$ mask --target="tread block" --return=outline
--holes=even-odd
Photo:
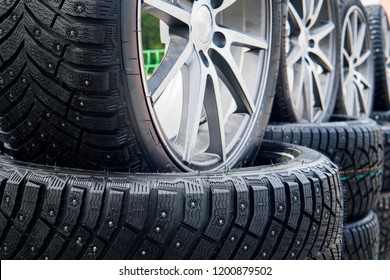
[[[85,214],[82,221],[82,225],[90,230],[94,230],[97,225],[101,212],[101,208],[103,204],[103,199],[105,191],[105,185],[101,182],[93,182],[92,179],[90,183],[91,187],[87,193],[85,201],[86,205],[85,206]]]
[[[65,241],[62,237],[57,234],[55,234],[51,240],[45,251],[39,259],[44,260],[51,260],[58,259],[58,256],[63,247],[65,243]]]
[[[166,183],[160,183],[157,187],[157,199],[156,210],[153,222],[150,228],[148,235],[151,239],[161,244],[165,243],[169,235],[174,230],[176,230],[177,222],[175,218],[181,211],[180,206],[179,194],[175,189],[179,190],[184,188],[184,182],[178,182],[177,186]]]
[[[216,247],[216,243],[214,243],[203,238],[198,243],[198,244],[193,252],[193,253],[190,258],[192,260],[206,260],[211,259]]]
[[[247,234],[242,242],[242,243],[238,249],[238,251],[234,258],[236,260],[250,260],[255,251],[259,241],[255,238],[248,235]]]
[[[118,10],[120,6],[120,1],[115,0],[107,1],[99,1],[95,0],[82,2],[78,0],[65,0],[63,5],[61,9],[63,11],[67,14],[77,17],[85,17],[98,19],[115,20],[117,19]]]
[[[45,220],[51,224],[55,224],[60,211],[61,202],[66,184],[66,180],[62,179],[58,177],[51,177],[49,182],[46,188],[42,206],[41,217]],[[32,178],[29,180],[33,180]]]
[[[105,239],[105,240],[109,240],[116,229],[119,225],[119,220],[121,216],[123,204],[124,196],[124,192],[110,189],[108,192],[105,203],[105,208],[103,211],[102,220],[102,224],[97,233],[97,235]]]
[[[125,227],[122,227],[113,242],[106,254],[105,253],[104,259],[111,260],[121,260],[126,258],[126,257],[129,253],[132,247],[135,245],[136,239],[137,234],[131,230]]]
[[[208,209],[208,196],[209,192],[205,189],[203,181],[197,180],[193,180],[195,181],[190,181],[185,184],[185,206],[184,213],[185,211],[184,218],[183,223],[184,223],[198,230],[204,223],[206,218],[206,214]]]
[[[221,260],[226,260],[231,259],[232,256],[234,251],[239,244],[239,242],[243,234],[243,232],[240,228],[233,227],[227,235],[226,242],[224,243],[217,256],[216,259]]]
[[[28,260],[35,259],[38,254],[41,247],[43,246],[46,239],[51,229],[40,220],[38,219],[34,225],[34,227],[29,235],[27,240],[25,244],[21,250],[15,258],[16,259],[23,259]]]
[[[77,223],[81,212],[83,201],[84,190],[78,188],[72,187],[69,192],[66,196],[64,202],[63,211],[63,215],[57,228],[63,235],[69,236]]]
[[[185,259],[186,257],[191,251],[193,247],[197,240],[195,233],[188,229],[184,227],[180,227],[177,231],[169,246],[166,250],[162,258],[162,259],[166,260],[170,260]]]
[[[159,255],[160,248],[149,241],[145,239],[144,240],[143,242],[142,242],[132,258],[134,260],[150,260],[157,259],[158,253]]]
[[[216,241],[220,241],[226,231],[231,219],[232,219],[231,214],[233,210],[232,199],[232,191],[230,186],[224,187],[218,184],[213,185],[214,182],[210,182],[211,194],[211,213],[209,222],[204,233],[208,237]]]
[[[106,92],[110,91],[110,73],[107,71],[95,72],[77,69],[65,63],[61,63],[60,67],[59,67],[57,76],[68,86],[82,91],[95,92],[93,93],[102,92]]]
[[[83,228],[79,228],[74,235],[72,239],[68,243],[65,251],[60,258],[60,259],[65,260],[73,260],[77,258],[77,257],[86,245],[90,237],[90,233],[84,229]]]
[[[146,219],[148,215],[149,207],[150,191],[150,187],[147,182],[135,182],[130,184],[128,204],[129,206],[127,214],[126,223],[136,230],[141,231],[145,226]]]
[[[25,232],[30,223],[33,218],[36,208],[38,204],[38,199],[41,186],[30,182],[28,182],[25,186],[23,194],[22,202],[18,213],[16,216],[14,223],[15,227],[19,229],[23,232]]]
[[[0,208],[3,212],[3,213],[9,217],[10,217],[14,214],[16,214],[15,211],[15,207],[17,202],[16,200],[17,196],[20,191],[21,186],[25,176],[25,174],[23,174],[19,171],[17,170],[13,170],[12,174],[6,183],[5,188],[4,186],[4,191]]]

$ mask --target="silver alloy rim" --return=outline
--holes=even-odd
[[[142,12],[152,15],[160,20],[161,42],[165,43],[165,56],[155,73],[149,77],[144,74],[144,85],[147,90],[146,97],[155,127],[164,146],[175,162],[185,170],[216,170],[228,165],[240,157],[240,153],[250,140],[250,134],[258,126],[257,119],[261,111],[265,92],[265,87],[269,72],[271,47],[272,24],[272,1],[250,0],[142,0]],[[141,44],[144,31],[139,33]],[[141,12],[138,21],[142,21]]]
[[[334,18],[338,15],[334,15],[333,9],[334,1],[314,0],[291,0],[288,4],[288,12],[286,34],[287,75],[289,91],[297,117],[303,122],[311,122],[309,123],[321,122],[327,114],[333,92],[336,72],[337,56],[334,50],[337,49],[337,37]]]
[[[368,32],[368,24],[363,12],[358,6],[352,6],[347,13],[343,24],[342,35],[341,73],[342,81],[342,89],[346,115],[351,116],[358,117],[370,114],[372,106],[373,98],[374,66],[373,64],[370,40]]]
[[[383,17],[382,20],[382,33],[384,41],[384,47],[385,63],[385,67],[387,84],[387,88],[388,92],[387,96],[390,104],[390,34],[389,25],[387,17]]]

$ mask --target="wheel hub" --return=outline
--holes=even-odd
[[[212,36],[214,32],[214,21],[213,14],[211,9],[208,5],[204,4],[198,5],[194,4],[193,12],[192,13],[191,22],[192,40],[196,48],[200,50],[204,50],[208,48],[211,42]]]
[[[213,33],[213,23],[212,14],[210,10],[206,5],[202,5],[194,15],[193,25],[193,29],[195,32],[198,39],[204,44],[208,43],[210,41],[212,33]]]
[[[310,46],[309,39],[309,34],[308,30],[302,30],[301,34],[299,35],[298,40],[299,45],[301,48],[301,56],[304,57],[306,56],[309,51]]]

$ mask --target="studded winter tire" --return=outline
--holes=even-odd
[[[265,138],[270,140],[303,145],[318,151],[329,157],[332,161],[338,165],[340,169],[340,176],[345,193],[345,211],[347,220],[351,221],[359,219],[367,215],[367,213],[375,207],[378,201],[381,190],[383,171],[383,156],[382,137],[379,126],[372,120],[355,120],[344,117],[333,117],[329,123],[315,124],[296,124],[272,125],[267,128]]]
[[[290,122],[319,123],[327,120],[333,112],[336,100],[336,95],[339,87],[340,73],[340,62],[337,54],[340,48],[338,2],[333,0],[308,1],[304,0],[288,0],[287,15],[283,21],[284,43],[282,44],[280,73],[274,106],[271,119],[278,122]]]
[[[0,259],[203,259],[341,259],[343,217],[342,204],[343,198],[336,166],[320,153],[301,147],[264,141],[257,167],[238,169],[223,173],[153,174],[132,175],[99,173],[47,167],[16,162],[0,156]]]
[[[390,192],[386,192],[382,193],[376,209],[376,212],[378,216],[380,225],[380,235],[379,254],[382,255],[386,255],[390,254]]]
[[[8,0],[0,2],[0,140],[5,143],[6,153],[20,160],[38,163],[87,169],[102,169],[140,171],[157,170],[161,172],[201,170],[215,170],[251,164],[258,150],[270,114],[279,64],[282,0],[224,0],[208,1],[128,0],[64,1],[32,0],[28,1]],[[145,57],[151,53],[162,58],[151,62]],[[158,47],[145,50],[154,39]],[[148,38],[155,33],[155,38]]]
[[[344,239],[345,245],[343,249],[342,258],[348,260],[373,260],[378,259],[379,237],[379,223],[377,215],[372,211],[366,216],[362,219],[350,224],[346,224],[344,230]]]

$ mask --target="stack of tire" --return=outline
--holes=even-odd
[[[192,1],[170,0],[60,0],[3,0],[0,6],[0,259],[378,259],[379,233],[378,213],[384,223],[389,220],[385,210],[389,208],[388,199],[375,210],[381,195],[382,181],[390,170],[384,169],[384,149],[381,127],[368,118],[372,105],[374,76],[371,41],[364,7],[358,0],[320,1],[284,0],[202,0]],[[164,50],[164,60],[151,74],[145,71],[143,46],[149,43],[151,34],[159,34],[157,39]],[[382,231],[384,238],[389,241],[388,233]],[[156,25],[157,33],[149,32]]]
[[[267,129],[265,139],[302,145],[321,152],[338,165],[344,194],[344,241],[342,259],[377,259],[379,246],[379,220],[375,210],[381,194],[384,165],[384,151],[381,128],[375,121],[368,119],[374,104],[374,99],[379,103],[381,96],[376,91],[374,96],[374,59],[371,54],[376,48],[371,40],[367,14],[361,2],[356,0],[337,1],[338,7],[330,5],[334,10],[328,8],[326,12],[318,12],[323,22],[321,27],[313,23],[313,15],[300,18],[300,9],[307,10],[302,2],[291,0],[288,7],[289,9],[286,36],[289,42],[282,53],[282,65],[278,91],[271,118],[272,124]],[[341,42],[341,61],[325,51],[320,52],[321,48],[328,49],[316,41],[316,38],[327,38],[326,44],[332,44],[331,50],[338,50]],[[303,73],[312,78],[299,82],[301,65],[307,65]],[[321,35],[309,37],[309,56],[306,52],[306,33],[313,33]],[[326,71],[318,72],[318,66]],[[320,1],[323,6],[330,3]],[[299,25],[300,20],[307,26]],[[328,81],[324,87],[322,80]],[[340,23],[336,22],[339,14]],[[339,114],[328,118],[333,113]],[[341,26],[338,30],[333,26]],[[383,231],[384,236],[389,235]],[[323,96],[318,98],[321,92]]]
[[[149,0],[137,1],[114,0],[94,1],[0,0],[0,137],[1,145],[0,166],[0,259],[341,259],[343,212],[343,198],[337,166],[321,153],[303,147],[273,142],[262,141],[269,118],[276,86],[280,55],[282,20],[286,10],[286,1],[184,1]],[[142,55],[144,15],[156,17],[162,22],[157,32],[166,46],[165,58],[154,74],[148,76],[144,69]],[[178,88],[171,85],[182,79],[183,97],[176,96]],[[224,28],[214,23],[222,19]],[[252,79],[254,70],[260,77]]]
[[[383,133],[384,147],[384,172],[382,193],[379,200],[376,211],[378,215],[380,223],[380,236],[379,259],[390,260],[390,110],[390,74],[389,70],[390,52],[390,28],[388,18],[385,10],[379,5],[371,5],[367,7],[367,12],[369,17],[373,43],[376,75],[375,79],[376,93],[379,98],[375,108],[377,111],[373,113],[372,118],[380,124]]]

